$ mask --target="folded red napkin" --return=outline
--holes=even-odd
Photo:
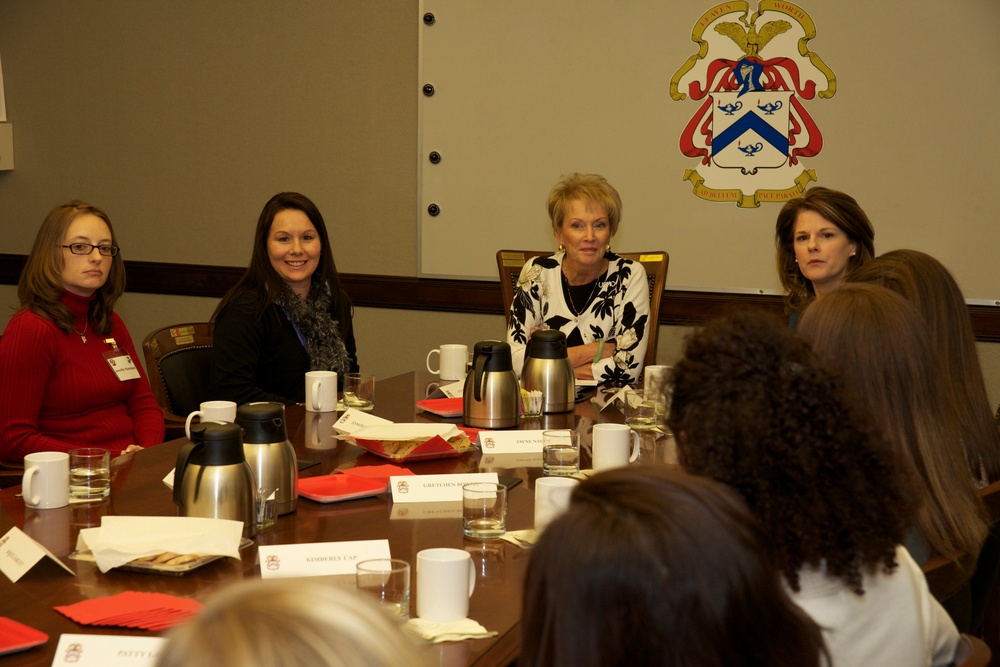
[[[70,605],[53,607],[56,611],[83,625],[127,627],[155,631],[163,630],[188,620],[196,615],[201,608],[201,604],[193,599],[177,597],[164,594],[128,591],[116,595],[88,600]]]
[[[0,656],[38,646],[48,641],[48,635],[31,627],[5,617],[0,617]]]

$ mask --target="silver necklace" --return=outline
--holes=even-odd
[[[85,322],[85,327],[83,332],[77,331],[74,324],[74,332],[78,334],[85,345],[87,342],[86,333],[89,326],[89,322]]]
[[[591,302],[599,285],[601,284],[603,276],[598,276],[592,289],[584,304],[583,308],[578,309],[575,305],[572,294],[572,289],[565,274],[561,272],[562,281],[565,289],[565,293],[568,298],[567,303],[571,312],[574,316],[574,321],[577,322],[581,313]]]

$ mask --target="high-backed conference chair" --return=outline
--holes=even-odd
[[[142,345],[149,381],[156,400],[163,410],[168,438],[183,437],[186,414],[198,409],[207,389],[210,378],[210,363],[214,324],[202,322],[172,325],[154,331],[145,338]]]
[[[659,326],[659,312],[668,268],[669,256],[664,250],[638,253],[616,253],[620,256],[642,264],[646,272],[650,291],[650,309],[647,336],[648,343],[643,365],[655,365]],[[533,257],[552,254],[552,251],[518,250],[498,250],[497,261],[501,291],[506,315],[508,319],[520,270],[526,262]]]

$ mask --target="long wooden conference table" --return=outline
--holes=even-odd
[[[19,486],[0,491],[0,536],[16,525],[62,560],[77,576],[70,576],[49,562],[41,564],[15,584],[0,574],[0,614],[49,634],[46,645],[0,658],[0,667],[51,665],[59,637],[62,633],[148,635],[140,631],[82,626],[56,612],[53,607],[130,591],[154,591],[206,601],[215,591],[245,579],[258,579],[257,545],[388,539],[392,555],[415,564],[417,551],[435,546],[469,550],[477,570],[477,584],[470,602],[470,617],[498,635],[492,638],[433,645],[434,656],[441,665],[508,665],[516,658],[520,637],[521,589],[530,552],[499,540],[470,540],[463,536],[461,518],[393,518],[390,494],[327,504],[300,498],[296,512],[279,518],[275,526],[255,537],[253,545],[242,550],[242,560],[224,558],[177,578],[112,570],[102,575],[95,564],[66,558],[75,548],[79,529],[100,525],[101,517],[109,514],[139,516],[178,514],[169,488],[161,481],[174,466],[182,440],[175,440],[135,453],[114,474],[110,499],[100,504],[81,504],[50,510],[25,509]],[[380,465],[386,461],[333,437],[332,424],[337,414],[306,413],[301,405],[286,408],[287,433],[300,459],[319,462],[300,473],[303,478],[357,465]],[[418,475],[488,471],[524,480],[508,494],[508,531],[533,527],[534,482],[541,474],[541,467],[517,467],[474,450],[460,457],[404,464]],[[414,404],[434,388],[436,377],[422,371],[377,381],[374,414],[396,422],[461,422],[461,418],[443,419],[419,410]],[[595,421],[623,421],[620,412],[612,406],[599,413],[590,401],[581,401],[573,413],[550,415],[521,424],[526,429],[580,428],[583,432],[583,464],[589,463],[589,423]],[[671,442],[666,438],[646,435],[640,460],[671,461]],[[342,576],[330,582],[346,585]],[[313,579],[300,580],[307,586]]]

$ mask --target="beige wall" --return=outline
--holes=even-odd
[[[418,270],[418,59],[421,4],[416,0],[301,0],[279,3],[214,0],[111,2],[104,0],[0,0],[0,46],[9,123],[13,124],[16,170],[0,173],[0,253],[27,253],[40,220],[53,205],[75,196],[91,200],[109,210],[127,259],[243,266],[248,258],[252,228],[263,202],[277,190],[296,189],[314,198],[328,221],[339,268],[347,272],[415,276]],[[985,94],[998,94],[997,42],[955,38],[955,26],[996,26],[975,16],[997,17],[994,0],[967,0],[964,15],[935,20],[940,4],[894,2],[877,7],[879,27],[861,20],[871,3],[815,4],[824,43],[814,43],[841,78],[837,104],[817,105],[831,138],[822,167],[847,164],[844,182],[863,189],[873,187],[843,148],[864,132],[881,142],[877,152],[885,156],[889,139],[927,148],[905,164],[903,174],[952,168],[947,146],[957,130],[996,142],[996,133],[965,119],[942,136],[911,136],[881,115],[875,132],[864,121],[872,107],[895,108],[900,99],[857,94],[888,80],[897,88],[920,80],[923,62],[889,64],[890,71],[880,77],[877,32],[892,29],[886,6],[897,5],[911,23],[922,16],[929,30],[948,30],[948,35],[913,35],[914,43],[964,45],[954,53],[956,71],[966,72],[978,53]],[[428,348],[444,342],[472,342],[502,336],[502,317],[358,308],[356,325],[362,365],[382,377],[421,366]],[[208,318],[215,300],[128,293],[119,308],[138,344],[146,333],[165,324]],[[977,238],[965,226],[998,229],[988,196],[974,191],[965,205],[979,207],[941,233],[940,248],[953,253],[956,239]],[[897,210],[884,201],[901,201],[903,217],[920,218],[926,207],[888,165],[878,168],[880,209]],[[770,257],[747,257],[745,238],[720,238],[706,233],[703,260],[772,262]],[[993,402],[1000,400],[1000,345],[979,345]],[[669,363],[677,358],[685,328],[663,327],[658,361]],[[15,288],[0,285],[0,326],[5,326],[16,300]],[[957,103],[981,97],[932,87],[934,99]],[[698,8],[678,0],[676,14],[686,34]],[[680,216],[674,225],[702,225],[706,220]],[[719,205],[704,204],[702,218],[711,219]],[[905,245],[905,233],[885,239],[892,246]],[[865,40],[852,41],[855,29],[865,29]],[[981,111],[949,117],[983,117]]]

